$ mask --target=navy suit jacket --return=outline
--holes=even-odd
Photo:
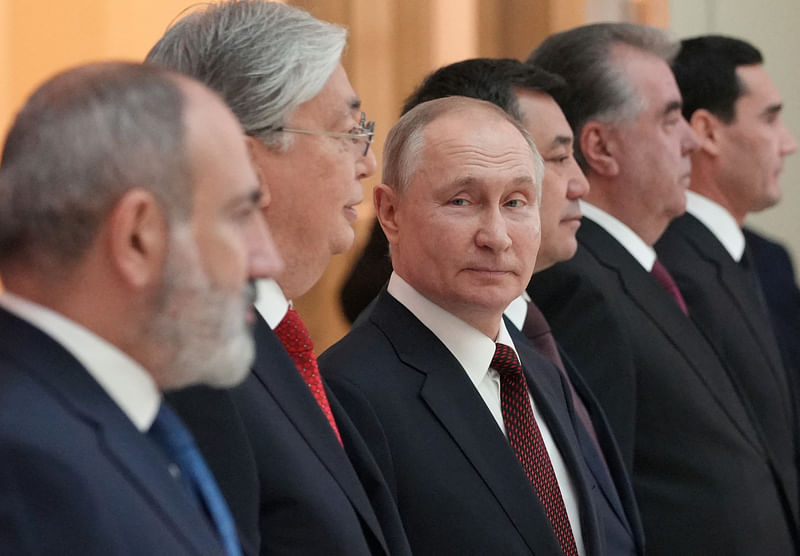
[[[214,530],[184,487],[170,475],[166,458],[153,441],[141,433],[84,368],[69,352],[42,331],[0,308],[0,554],[129,555],[219,555],[224,553]]]
[[[528,292],[550,322],[551,327],[605,411],[633,480],[649,554],[708,555],[796,554],[794,518],[787,514],[781,485],[776,482],[765,447],[747,409],[728,372],[709,343],[669,295],[616,240],[591,220],[584,219],[578,234],[579,246],[576,257],[533,276]]]
[[[262,554],[340,555],[345,556],[373,554],[405,555],[410,553],[396,507],[375,463],[359,435],[331,392],[327,393],[344,445],[343,450],[328,422],[280,341],[262,318],[258,315],[255,330],[257,353],[253,370],[243,384],[230,391],[246,428],[257,466],[260,485],[259,519]]]
[[[394,493],[413,552],[418,555],[475,554],[560,554],[560,548],[542,506],[508,442],[459,363],[433,333],[385,291],[380,294],[370,314],[320,357],[320,369],[368,443]],[[558,445],[575,484],[581,510],[584,541],[589,555],[603,554],[593,496],[597,488],[584,464],[573,427],[574,414],[559,372],[527,343],[520,341],[518,348],[531,392]]]
[[[792,263],[788,253],[784,247],[744,227],[746,243],[751,255],[781,350],[785,366],[795,385],[796,397],[800,383],[800,295]]]

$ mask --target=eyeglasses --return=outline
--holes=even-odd
[[[316,130],[310,130],[282,127],[275,130],[276,131],[317,135],[321,135],[337,137],[350,138],[355,145],[362,141],[366,141],[366,146],[361,156],[366,156],[374,137],[375,121],[371,121],[367,122],[365,113],[361,111],[360,121],[358,125],[348,132],[332,132]]]

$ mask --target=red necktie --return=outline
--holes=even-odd
[[[661,285],[674,299],[684,314],[688,315],[688,308],[676,283],[671,275],[666,268],[660,261],[656,259],[651,270],[651,273]]]
[[[547,321],[540,309],[533,302],[528,302],[526,316],[523,326],[522,332],[532,342],[539,352],[544,355],[554,363],[565,379],[569,388],[574,408],[578,416],[592,440],[603,464],[608,468],[604,453],[600,447],[596,432],[587,408],[576,391],[567,373],[559,353],[557,344]]]
[[[491,365],[500,375],[501,389],[501,410],[508,440],[515,452],[534,488],[566,556],[577,556],[578,552],[569,519],[553,467],[531,407],[526,383],[519,360],[511,347],[498,343]]]
[[[316,358],[313,352],[313,345],[308,331],[296,310],[291,307],[274,331],[291,357],[334,432],[341,443],[341,437],[330,407],[321,379]]]

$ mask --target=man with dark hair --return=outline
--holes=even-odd
[[[684,114],[702,143],[692,157],[692,174],[686,214],[673,221],[656,246],[659,256],[674,276],[695,321],[725,362],[754,422],[778,480],[790,492],[798,491],[797,407],[761,289],[753,256],[749,253],[741,227],[747,215],[777,204],[782,194],[778,181],[784,158],[796,150],[796,142],[781,120],[782,99],[764,68],[761,53],[749,43],[733,38],[713,35],[684,40],[672,67],[685,101]],[[796,516],[797,506],[787,505],[787,514]]]
[[[360,180],[374,173],[377,164],[370,148],[375,122],[368,122],[341,62],[347,31],[285,4],[260,0],[229,0],[206,5],[178,20],[152,48],[147,60],[188,74],[220,93],[241,123],[267,202],[261,206],[287,268],[272,281],[259,281],[255,331],[257,352],[252,374],[230,394],[249,435],[249,443],[233,443],[229,435],[229,400],[210,392],[188,392],[178,405],[198,435],[214,469],[229,487],[227,496],[241,501],[247,518],[247,496],[254,494],[262,554],[404,555],[410,552],[394,502],[367,447],[339,403],[321,379],[309,333],[290,300],[307,292],[320,278],[332,256],[350,248],[354,238],[352,224],[363,195]],[[258,476],[257,487],[241,477],[248,469],[231,464],[230,455],[253,450]],[[212,406],[221,417],[207,420],[211,395],[219,399]],[[239,524],[248,528],[250,519]]]
[[[476,98],[492,102],[523,123],[541,152],[545,164],[540,215],[542,233],[534,273],[573,256],[576,248],[575,234],[581,222],[578,200],[589,188],[572,155],[572,131],[551,94],[566,85],[560,77],[514,59],[494,59],[480,58],[462,61],[441,68],[427,76],[405,103],[404,114],[426,100],[458,95]],[[578,393],[572,398],[582,417],[577,426],[583,428],[578,435],[588,465],[605,496],[598,505],[611,509],[604,526],[608,550],[615,555],[643,550],[643,536],[630,482],[603,412],[567,357],[553,346],[556,353],[543,352],[568,374]],[[376,223],[368,248],[359,260],[343,292],[343,299],[355,303],[363,294],[356,290],[367,289],[375,296],[391,274],[387,243],[380,225]],[[537,346],[547,335],[547,324],[536,307],[519,297],[505,313],[517,328],[530,335]],[[363,306],[371,300],[368,293],[363,298]],[[379,255],[371,258],[370,253],[379,250]]]
[[[254,291],[247,281],[279,273],[282,264],[259,211],[260,190],[237,122],[221,99],[197,82],[163,69],[124,63],[86,65],[58,74],[36,90],[19,113],[6,139],[0,171],[0,267],[5,287],[0,302],[0,554],[198,554],[236,556],[241,554],[234,523],[213,479],[183,425],[162,400],[161,392],[194,384],[229,387],[244,379],[256,349],[248,326]]]
[[[774,473],[774,463],[731,373],[687,314],[684,299],[652,248],[672,220],[685,211],[685,191],[689,184],[691,153],[698,148],[697,138],[681,114],[681,95],[669,65],[679,47],[662,31],[641,25],[608,23],[583,26],[548,37],[527,60],[564,77],[571,87],[555,94],[575,134],[578,158],[592,187],[581,203],[584,218],[577,235],[579,246],[575,257],[534,275],[528,290],[605,410],[633,479],[649,554],[734,555],[795,554],[797,491]]]

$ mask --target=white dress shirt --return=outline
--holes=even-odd
[[[650,272],[656,259],[656,254],[653,248],[645,243],[635,232],[622,222],[613,216],[598,208],[582,200],[580,200],[580,205],[583,216],[596,223],[618,241],[640,264],[647,272]]]
[[[735,219],[724,207],[713,201],[692,191],[687,191],[687,212],[696,218],[709,229],[736,262],[741,260],[745,247],[745,240],[744,235]]]
[[[257,295],[257,299],[254,305],[259,314],[265,319],[271,329],[275,329],[286,314],[291,305],[291,301],[287,300],[280,287],[273,279],[262,279],[256,281]]]
[[[139,364],[116,347],[82,326],[54,311],[4,290],[0,297],[0,306],[36,327],[56,341],[78,360],[95,380],[140,431],[146,433],[152,424],[158,411],[161,401],[161,395],[151,375]]]
[[[457,317],[446,311],[423,296],[398,275],[393,272],[390,278],[387,291],[421,321],[445,346],[459,362],[483,400],[502,432],[506,434],[501,410],[499,373],[489,367],[495,351],[495,341]],[[585,554],[581,529],[580,512],[575,486],[561,454],[533,398],[529,395],[534,414],[555,472],[578,549],[579,554]],[[515,346],[502,319],[496,341],[509,346],[516,352]]]

